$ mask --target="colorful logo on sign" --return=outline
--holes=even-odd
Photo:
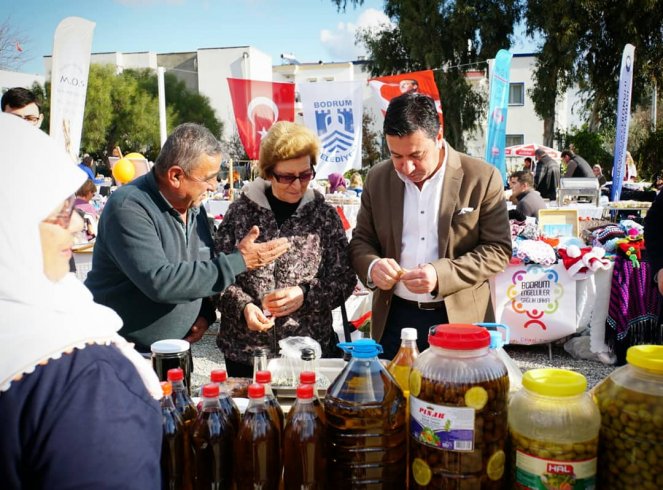
[[[512,284],[507,289],[507,296],[511,302],[512,308],[515,313],[526,315],[529,319],[524,323],[524,328],[538,327],[545,331],[547,327],[544,321],[544,315],[555,313],[559,307],[559,301],[563,294],[564,288],[559,282],[559,275],[554,269],[543,269],[538,263],[530,266],[525,270],[519,270],[514,273],[511,280]]]

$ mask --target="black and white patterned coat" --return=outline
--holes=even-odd
[[[256,347],[267,347],[274,351],[275,341],[291,336],[310,336],[320,343],[324,356],[334,355],[336,337],[333,332],[331,310],[337,307],[350,296],[357,281],[349,260],[347,239],[337,212],[318,192],[308,189],[294,214],[279,228],[264,191],[271,183],[259,178],[251,183],[239,199],[230,206],[216,235],[215,244],[216,252],[227,253],[236,249],[238,243],[255,224],[260,228],[259,242],[287,236],[291,244],[289,251],[271,264],[263,268],[245,272],[236,277],[236,282],[227,288],[220,298],[221,327],[217,339],[217,344],[227,358],[236,362],[251,364]],[[243,308],[250,302],[260,306],[262,296],[272,290],[306,283],[310,288],[302,307],[287,317],[277,318],[273,329],[264,333],[249,330],[244,319]]]

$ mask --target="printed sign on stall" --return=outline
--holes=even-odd
[[[491,289],[497,322],[510,326],[511,337],[510,342],[514,344],[533,344],[550,342],[575,333],[577,327],[576,312],[576,282],[570,278],[562,263],[546,267],[536,264],[526,265],[511,265],[504,271],[491,280]]]

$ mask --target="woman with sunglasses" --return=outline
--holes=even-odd
[[[315,174],[315,166],[320,146],[318,138],[307,127],[289,122],[276,122],[261,142],[259,162],[260,177],[249,184],[240,198],[231,205],[217,233],[216,240],[217,253],[234,250],[238,240],[254,225],[260,226],[262,241],[286,236],[292,244],[289,251],[267,267],[242,273],[223,294],[220,301],[221,325],[216,344],[224,353],[229,376],[250,377],[253,372],[253,355],[257,347],[266,347],[276,354],[278,340],[292,336],[309,336],[320,342],[323,357],[334,356],[337,339],[333,331],[331,310],[337,307],[350,296],[357,281],[349,261],[346,235],[336,210],[324,201],[324,196],[308,187]]]
[[[0,187],[0,205],[5,212],[0,223],[0,432],[0,485],[4,488],[115,488],[160,489],[161,411],[157,401],[161,392],[158,379],[143,358],[117,333],[122,321],[112,310],[94,303],[91,294],[69,270],[74,234],[82,229],[82,219],[74,211],[74,193],[86,177],[59,145],[47,135],[11,116],[0,114],[0,159],[5,185]],[[19,184],[36,174],[47,183],[33,199],[25,200]]]

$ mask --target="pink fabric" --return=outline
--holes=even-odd
[[[332,173],[327,176],[330,186],[330,193],[336,192],[340,186],[346,187],[345,178],[339,173]]]

